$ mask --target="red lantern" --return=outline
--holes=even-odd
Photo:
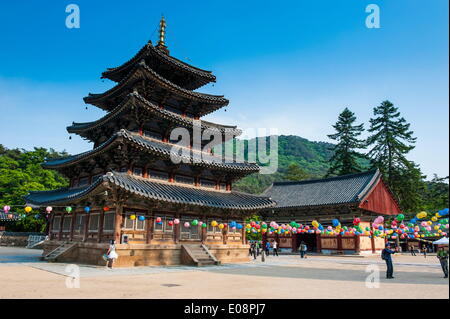
[[[104,206],[103,209],[103,211],[107,212],[108,211],[111,209],[107,206]]]
[[[168,225],[171,226],[173,226],[174,222],[173,224],[173,221],[168,221]]]
[[[156,220],[157,223],[161,223],[162,220],[161,217],[157,217]]]
[[[354,225],[356,225],[360,224],[360,220],[361,222],[360,218],[355,218],[353,222]]]

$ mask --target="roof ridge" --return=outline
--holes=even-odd
[[[188,69],[192,69],[193,73],[201,77],[209,80],[215,83],[216,78],[212,71],[206,70],[200,68],[187,63],[176,58],[170,55],[164,55],[155,48],[150,39],[134,56],[125,62],[120,65],[116,67],[111,68],[107,68],[106,71],[102,72],[102,78],[106,78],[105,75],[112,73],[120,68],[124,68],[129,65],[134,61],[138,60],[139,56],[145,53],[149,53],[149,49],[159,57],[167,61],[179,69],[185,71]]]
[[[374,170],[370,170],[363,172],[358,173],[335,176],[324,178],[320,178],[310,179],[298,181],[287,181],[273,182],[274,187],[275,186],[282,185],[290,185],[303,184],[319,182],[325,182],[335,180],[341,180],[359,176],[361,176],[373,174],[378,171],[375,168]]]

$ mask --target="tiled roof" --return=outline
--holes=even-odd
[[[35,192],[31,192],[26,198],[27,203],[39,205],[55,203],[65,203],[85,197],[91,193],[96,193],[95,189],[103,182],[106,182],[133,194],[151,200],[180,204],[235,210],[257,210],[272,207],[275,203],[266,197],[258,196],[237,192],[226,192],[186,186],[181,186],[176,184],[160,182],[153,180],[137,177],[123,173],[112,172],[108,173],[91,185],[86,187],[74,189],[66,188],[54,191]]]
[[[187,128],[192,129],[194,122],[192,118],[180,115],[180,114],[161,108],[147,100],[137,92],[129,93],[126,98],[115,108],[103,117],[96,121],[84,123],[76,123],[74,122],[72,126],[67,127],[68,133],[76,133],[83,132],[94,129],[108,123],[113,119],[121,115],[131,107],[137,105],[147,110],[158,117],[169,120]],[[217,130],[223,133],[228,132],[236,136],[240,135],[243,132],[235,127],[237,126],[227,126],[205,121],[200,121],[202,129]]]
[[[92,150],[80,154],[47,161],[42,165],[46,168],[58,168],[74,164],[87,159],[104,152],[120,141],[128,141],[143,150],[151,153],[161,158],[170,159],[176,158],[181,160],[182,162],[205,167],[241,172],[259,172],[259,167],[257,164],[245,162],[233,162],[223,161],[220,157],[207,154],[189,149],[184,149],[183,154],[178,154],[173,148],[174,144],[165,143],[152,138],[142,136],[122,129],[109,138],[108,140]],[[190,156],[185,155],[189,152]]]
[[[14,213],[8,212],[7,214],[3,211],[5,210],[0,210],[0,221],[16,221],[20,219],[18,215]],[[12,218],[9,218],[8,215],[12,215]]]
[[[297,182],[279,182],[275,183],[264,192],[264,195],[269,197],[277,203],[275,208],[295,208],[344,204],[355,204],[359,202],[376,183],[380,176],[380,172],[376,170],[366,172],[335,177],[320,179],[299,181]]]
[[[198,115],[202,116],[212,112],[224,106],[228,105],[229,101],[220,95],[212,95],[189,90],[181,87],[173,83],[161,76],[145,64],[145,62],[141,61],[133,66],[133,67],[130,71],[117,85],[103,93],[99,94],[93,94],[91,93],[83,100],[88,103],[105,109],[104,102],[106,98],[120,94],[127,85],[139,79],[149,79],[158,83],[162,87],[181,97],[204,104],[204,110]]]
[[[118,67],[108,69],[102,73],[102,78],[107,78],[116,81],[120,81],[120,73],[129,69],[137,62],[147,57],[153,57],[166,64],[173,67],[177,70],[184,72],[188,75],[194,76],[196,79],[189,84],[190,85],[185,88],[193,90],[210,82],[215,82],[216,78],[211,71],[207,71],[193,66],[164,53],[159,50],[152,45],[150,40],[145,46],[141,48],[135,56],[120,66]]]

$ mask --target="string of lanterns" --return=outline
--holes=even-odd
[[[385,221],[383,216],[377,217],[370,226],[362,228],[360,218],[353,219],[353,227],[342,226],[338,219],[332,219],[332,225],[325,227],[316,220],[312,221],[311,225],[303,225],[293,221],[288,224],[278,224],[274,221],[269,223],[262,221],[252,221],[245,226],[247,233],[267,233],[268,235],[277,234],[282,236],[287,235],[304,233],[313,234],[321,234],[331,236],[337,235],[346,236],[359,236],[363,235],[371,237],[378,237],[392,239],[397,239],[397,237],[403,239],[407,238],[414,239],[429,237],[434,237],[447,236],[449,227],[448,218],[443,218],[449,214],[448,207],[436,213],[428,219],[429,216],[427,212],[420,212],[407,224],[404,223],[405,216],[402,214],[397,215],[392,221]]]
[[[363,235],[371,237],[377,237],[395,239],[399,238],[403,239],[407,238],[414,239],[429,237],[447,236],[449,227],[448,220],[449,209],[447,208],[441,210],[433,215],[426,212],[420,212],[406,224],[404,222],[405,216],[400,214],[390,221],[385,221],[383,216],[378,216],[369,227],[362,228],[360,218],[353,219],[353,227],[342,226],[338,219],[332,219],[332,225],[325,227],[316,220],[312,221],[311,225],[304,225],[293,221],[288,224],[279,224],[274,221],[268,223],[263,221],[249,221],[245,226],[232,220],[229,224],[225,223],[219,223],[215,220],[211,222],[211,227],[238,229],[245,228],[246,233],[261,233],[270,235],[274,234],[283,235],[288,235],[301,233],[320,234],[331,236],[335,235],[348,236],[359,236]],[[207,228],[207,223],[195,219],[182,223],[185,228],[192,226],[199,226],[203,228]],[[133,214],[128,217],[132,220],[144,221],[146,217],[142,215],[137,215]],[[11,207],[5,204],[3,210],[11,219],[13,214],[9,214]],[[176,218],[167,222],[169,226],[180,224],[180,220]],[[53,211],[53,207],[48,206],[44,209],[48,216]],[[26,213],[30,213],[34,209],[30,206],[26,206],[24,209]],[[161,225],[163,224],[163,219],[157,216],[155,223]],[[66,206],[65,210],[69,215],[73,209],[71,206]],[[85,206],[83,210],[88,214],[91,210],[90,206]],[[110,210],[109,206],[105,206],[101,209],[106,212]],[[36,214],[34,218],[39,219],[39,214]],[[21,213],[20,218],[26,217]]]

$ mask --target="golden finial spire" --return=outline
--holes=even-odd
[[[159,26],[159,41],[156,47],[161,50],[168,54],[169,52],[166,45],[165,44],[165,36],[166,22],[164,16],[162,15]]]

